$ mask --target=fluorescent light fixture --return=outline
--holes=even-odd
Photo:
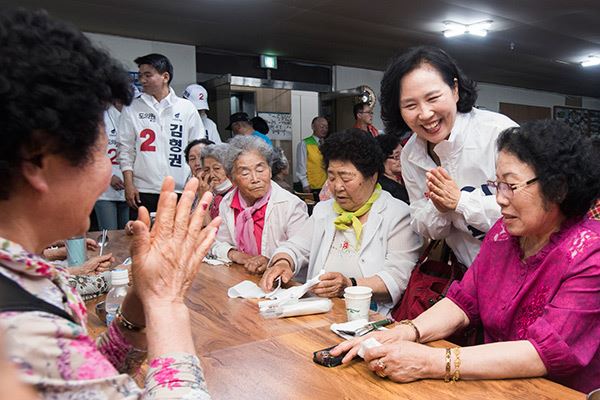
[[[589,56],[588,59],[585,60],[581,62],[581,66],[584,67],[589,67],[593,66],[600,65],[600,57],[596,56]]]
[[[483,21],[468,25],[463,24],[452,21],[444,21],[445,28],[446,28],[443,32],[444,36],[448,38],[458,36],[466,33],[477,36],[482,37],[486,36],[490,28],[493,21],[491,20]]]
[[[260,66],[261,68],[270,69],[277,69],[277,58],[276,56],[266,55],[261,55],[260,58]]]

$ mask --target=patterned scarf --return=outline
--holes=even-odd
[[[352,227],[355,233],[357,242],[357,247],[360,243],[360,239],[362,231],[362,224],[359,220],[359,217],[369,212],[374,202],[379,198],[382,189],[380,184],[378,182],[372,194],[365,204],[364,204],[356,211],[352,212],[344,210],[335,200],[333,204],[334,211],[339,215],[333,222],[337,230],[346,230]]]
[[[64,309],[63,304],[56,304],[64,295],[68,307],[64,310],[77,322],[86,330],[87,312],[85,305],[77,291],[76,287],[69,285],[68,280],[69,274],[65,268],[48,262],[39,256],[28,252],[18,244],[0,237],[0,261],[5,268],[6,266],[9,272],[13,272],[17,275],[27,275],[31,277],[45,278],[48,280],[40,279],[15,279],[14,276],[8,275],[8,277],[14,280],[30,292],[43,300],[48,301],[60,308]],[[55,293],[53,301],[46,297]]]
[[[240,194],[238,189],[236,187],[234,196],[238,196],[240,205],[242,208],[235,221],[235,230],[236,242],[238,250],[251,255],[256,255],[260,254],[254,233],[254,225],[253,214],[267,204],[271,195],[271,187],[269,190],[261,199],[256,201],[252,206],[248,206],[244,198]]]

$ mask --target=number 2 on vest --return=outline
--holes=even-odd
[[[146,139],[141,143],[140,150],[141,151],[145,151],[152,152],[156,151],[156,147],[153,144],[156,138],[156,135],[154,131],[150,129],[145,129],[140,132],[140,137],[144,139]]]

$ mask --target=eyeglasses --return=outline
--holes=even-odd
[[[400,160],[400,155],[391,155],[387,157],[387,159],[399,161],[397,160]]]
[[[514,191],[523,188],[532,184],[537,181],[538,181],[539,177],[535,177],[525,182],[515,184],[511,184],[506,182],[496,181],[487,181],[487,185],[491,190],[494,194],[500,194],[509,199],[512,198]]]
[[[361,111],[357,113],[362,114],[366,114],[364,113],[372,115],[375,113],[372,111]]]

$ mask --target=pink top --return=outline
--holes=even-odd
[[[483,324],[485,343],[507,341],[528,340],[532,343],[546,367],[549,379],[586,393],[600,386],[600,221],[589,219],[567,222],[560,231],[552,235],[548,244],[536,254],[521,262],[522,253],[517,238],[508,234],[501,218],[487,234],[479,254],[461,281],[452,285],[447,296],[463,310],[472,322]]]

